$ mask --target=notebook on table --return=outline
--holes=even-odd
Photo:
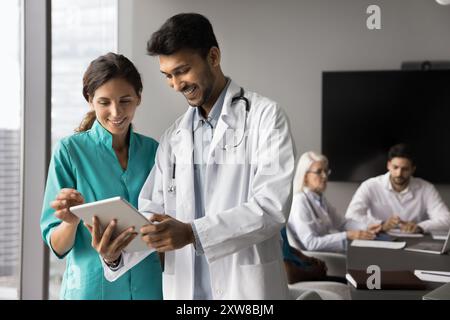
[[[385,241],[377,240],[362,240],[358,239],[352,241],[351,246],[356,247],[367,247],[374,248],[395,249],[401,249],[405,247],[406,243],[406,242]]]
[[[411,251],[427,253],[438,254],[444,254],[450,250],[450,240],[449,242],[450,234],[450,230],[447,234],[446,240],[445,241],[443,245],[442,242],[423,241],[413,245],[409,246],[408,246],[403,250]]]
[[[420,279],[424,281],[434,282],[449,283],[450,281],[450,272],[448,271],[432,270],[414,270],[414,274]]]

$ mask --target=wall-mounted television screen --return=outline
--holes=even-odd
[[[378,71],[322,72],[322,153],[329,157],[332,173],[330,180],[337,181],[360,182],[369,178],[386,172],[387,152],[392,145],[403,142],[411,145],[415,150],[417,169],[415,175],[434,183],[450,184],[450,70],[430,70],[428,71]]]

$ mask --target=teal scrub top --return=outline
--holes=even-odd
[[[162,299],[162,272],[159,258],[156,252],[150,255],[114,282],[110,282],[105,279],[99,255],[91,245],[91,236],[88,230],[81,221],[77,228],[74,246],[63,256],[58,256],[51,247],[50,238],[52,231],[62,222],[54,216],[54,210],[49,206],[62,188],[73,188],[79,191],[87,203],[117,196],[121,196],[137,208],[138,204],[138,195],[153,165],[158,144],[155,140],[133,132],[130,125],[129,155],[127,169],[123,170],[112,147],[112,135],[96,120],[91,129],[62,139],[54,149],[49,168],[46,188],[41,219],[41,229],[43,238],[56,256],[61,259],[67,256],[66,269],[63,278],[60,297],[66,299]]]

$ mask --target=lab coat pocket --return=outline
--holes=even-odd
[[[230,296],[235,297],[238,299],[256,299],[260,300],[271,299],[286,299],[286,290],[287,290],[284,273],[283,265],[277,260],[266,263],[250,265],[241,265],[237,267],[237,277],[233,280],[237,282],[232,286],[232,290],[236,290]]]

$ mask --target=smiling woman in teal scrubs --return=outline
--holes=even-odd
[[[156,252],[150,255],[115,282],[109,282],[104,278],[102,265],[98,252],[91,246],[92,238],[90,232],[68,208],[74,205],[91,202],[117,196],[121,196],[136,207],[139,192],[154,164],[154,158],[158,144],[155,140],[134,132],[131,123],[141,99],[142,85],[140,76],[134,65],[125,56],[109,53],[92,61],[83,77],[83,94],[91,109],[74,135],[62,139],[55,147],[49,168],[41,221],[41,228],[43,239],[58,258],[67,258],[61,291],[61,299],[162,299],[162,272],[159,258]],[[133,230],[122,231],[123,239],[116,243],[118,252],[138,234]]]

